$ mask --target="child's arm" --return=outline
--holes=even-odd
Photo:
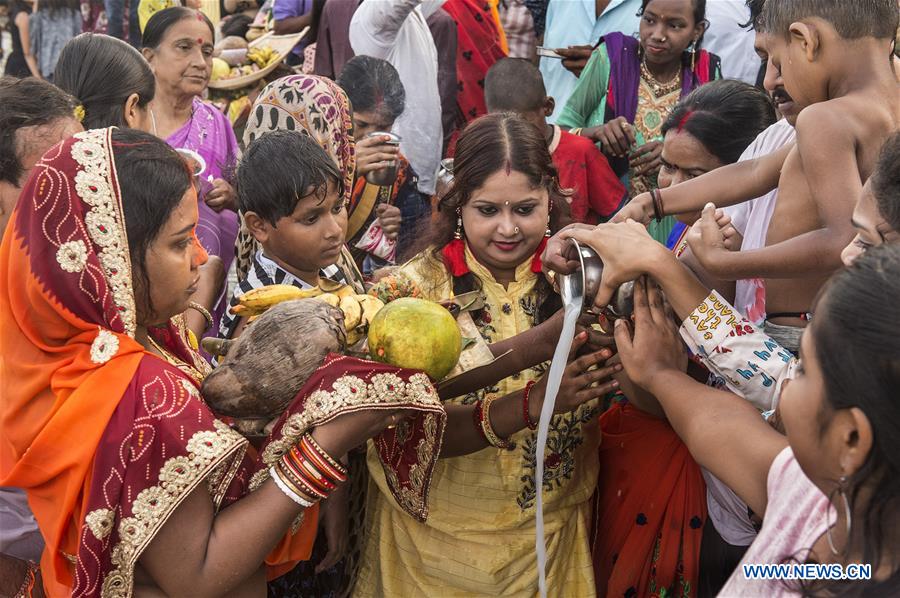
[[[709,202],[719,207],[731,206],[764,195],[777,187],[784,162],[794,145],[788,144],[775,152],[752,160],[748,160],[725,166],[675,186],[660,190],[664,215],[672,215],[698,211]],[[653,198],[649,192],[637,196],[613,217],[613,222],[623,222],[629,218],[648,225],[654,216]]]
[[[821,104],[809,107],[801,113],[797,123],[797,143],[803,172],[822,224],[821,228],[764,248],[743,252],[730,252],[720,244],[720,235],[710,218],[711,208],[704,209],[701,238],[690,238],[692,249],[703,266],[715,275],[731,279],[762,277],[767,278],[791,278],[829,274],[841,266],[840,254],[854,235],[851,219],[853,208],[863,189],[856,154],[857,141],[852,132],[847,130],[846,124],[831,107]]]
[[[679,370],[682,346],[659,292],[653,287],[648,291],[640,280],[635,286],[635,318],[633,339],[624,321],[617,321],[615,336],[622,362],[629,377],[656,397],[663,408],[672,427],[684,442],[697,462],[723,481],[758,514],[764,514],[767,503],[767,480],[769,470],[775,458],[787,445],[786,438],[772,429],[753,406],[733,394],[717,390],[696,382]]]

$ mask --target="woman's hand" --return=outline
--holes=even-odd
[[[653,199],[651,193],[641,193],[635,197],[614,215],[610,222],[615,223],[625,222],[628,218],[644,225],[649,225],[654,216]]]
[[[636,141],[632,125],[623,117],[620,116],[608,122],[592,131],[591,138],[595,141],[601,143],[601,149],[606,155],[621,158],[627,158]]]
[[[399,157],[399,146],[395,145],[389,145],[384,142],[391,140],[390,136],[377,136],[373,137],[367,137],[356,142],[356,155],[357,159],[356,170],[357,176],[364,176],[372,172],[389,167],[394,166]]]
[[[233,211],[237,211],[236,196],[234,189],[227,181],[219,178],[212,181],[212,189],[205,195],[204,200],[207,205],[216,212],[220,212],[225,209]]]
[[[591,56],[593,51],[593,47],[589,45],[578,45],[555,49],[555,51],[563,57],[562,66],[578,78],[585,67]]]
[[[320,573],[334,566],[346,555],[349,544],[349,496],[350,485],[349,481],[338,486],[325,500],[320,503],[320,516],[321,526],[327,542],[328,549],[326,554],[320,562],[315,566],[315,573]]]
[[[639,147],[629,154],[629,163],[636,175],[640,176],[658,173],[662,165],[661,157],[663,146],[662,142],[658,141],[651,141]]]
[[[386,203],[380,203],[375,208],[377,220],[382,229],[384,234],[388,239],[393,240],[397,239],[399,235],[402,219],[401,212],[399,207]]]
[[[564,254],[568,247],[572,232],[576,230],[592,231],[595,226],[579,223],[575,223],[565,227],[559,231],[549,239],[542,255],[542,267],[544,272],[553,277],[557,274],[569,274],[575,271],[580,263],[576,260],[565,259]]]
[[[618,387],[618,382],[610,379],[612,375],[622,370],[622,365],[602,366],[613,354],[608,348],[576,358],[571,359],[588,340],[586,331],[575,336],[570,353],[570,363],[565,368],[554,408],[554,414],[567,413],[574,410],[584,403],[604,396]],[[533,387],[529,396],[529,416],[534,421],[538,421],[543,405],[548,377],[546,373]]]
[[[621,360],[628,377],[636,384],[654,394],[653,380],[661,373],[672,371],[683,372],[686,365],[686,356],[683,343],[674,324],[672,314],[665,304],[662,294],[655,284],[649,283],[645,276],[635,282],[634,293],[634,331],[633,336],[627,320],[617,320],[615,326],[615,338]]]
[[[621,284],[634,280],[643,274],[649,273],[657,267],[665,267],[666,261],[676,265],[674,256],[664,246],[652,239],[644,226],[633,221],[623,223],[599,225],[590,231],[577,230],[572,232],[570,237],[592,248],[601,258],[604,265],[599,289],[595,297],[595,306],[602,310],[608,305],[615,291]]]
[[[312,433],[314,438],[329,455],[336,460],[340,460],[352,449],[363,444],[369,439],[376,436],[389,426],[395,425],[409,413],[403,409],[391,410],[379,410],[371,409],[344,414],[326,423],[321,424],[314,429]]]

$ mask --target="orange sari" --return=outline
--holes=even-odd
[[[40,563],[46,592],[51,596],[131,596],[135,567],[141,554],[177,506],[203,482],[219,509],[246,493],[250,476],[257,467],[245,454],[246,440],[216,419],[199,397],[199,380],[146,351],[134,339],[136,312],[120,191],[111,149],[111,129],[83,132],[51,149],[33,169],[0,248],[0,485],[24,488],[46,544]],[[186,341],[185,330],[178,317],[150,334],[191,372],[203,366],[201,359]],[[308,555],[316,531],[315,509],[301,528],[270,555],[269,563],[285,565]]]
[[[598,596],[621,597],[697,596],[702,528],[706,520],[706,487],[699,467],[668,422],[645,413],[625,402],[615,404],[601,416],[602,441],[599,452],[600,472],[595,500],[594,534],[592,553]]]

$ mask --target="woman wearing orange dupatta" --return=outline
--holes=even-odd
[[[24,488],[46,543],[40,566],[44,590],[51,596],[131,596],[147,590],[177,595],[208,594],[248,595],[264,591],[264,560],[275,576],[309,554],[316,530],[316,506],[306,511],[269,477],[283,455],[305,435],[314,439],[329,456],[341,457],[353,446],[382,431],[400,409],[416,415],[404,427],[405,437],[421,445],[417,455],[388,431],[380,434],[383,460],[396,475],[398,503],[420,517],[425,517],[424,498],[443,428],[443,410],[424,375],[355,360],[340,360],[316,373],[279,422],[256,463],[246,453],[247,441],[216,418],[199,397],[204,362],[189,344],[181,318],[205,255],[196,240],[196,199],[188,171],[178,154],[158,139],[140,132],[109,129],[83,132],[49,150],[33,170],[0,248],[0,485]],[[351,376],[356,385],[388,374],[402,390],[388,399],[373,390],[349,400],[341,390]]]

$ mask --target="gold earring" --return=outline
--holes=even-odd
[[[692,42],[691,57],[691,72],[695,71],[696,67],[697,49],[697,41],[696,39]]]
[[[462,228],[461,209],[457,208],[456,212],[457,214],[457,218],[456,229],[454,235],[454,239],[458,240],[462,240]]]

